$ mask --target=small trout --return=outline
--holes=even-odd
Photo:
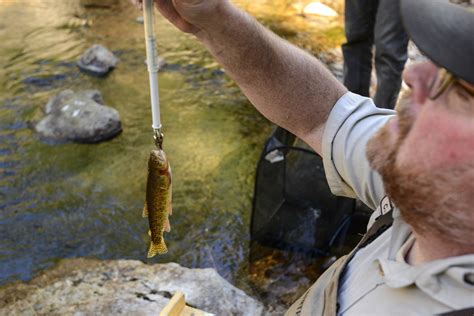
[[[165,254],[168,250],[163,238],[163,231],[170,232],[170,225],[168,217],[172,213],[171,198],[172,193],[171,178],[171,168],[163,150],[152,150],[148,162],[148,173],[145,205],[143,211],[143,217],[148,217],[149,222],[151,241],[147,256],[148,258],[152,258],[157,254]]]

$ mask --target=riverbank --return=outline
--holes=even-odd
[[[213,269],[188,269],[174,263],[148,265],[136,260],[115,260],[101,261],[93,259],[68,259],[60,261],[58,265],[41,273],[29,282],[16,282],[0,288],[0,315],[149,315],[157,315],[177,290],[184,293],[188,305],[217,315],[264,315],[263,305],[226,281]]]

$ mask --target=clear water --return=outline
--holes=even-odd
[[[147,72],[145,65],[143,26],[134,20],[140,15],[126,0],[106,1],[115,4],[110,8],[93,8],[81,6],[80,0],[0,0],[0,284],[18,280],[29,280],[36,272],[51,266],[60,258],[89,257],[106,259],[127,258],[142,260],[150,263],[174,261],[188,267],[213,267],[232,283],[245,287],[249,236],[248,232],[255,167],[262,145],[272,128],[253,108],[200,45],[188,35],[180,33],[162,19],[157,20],[158,52],[169,63],[159,75],[162,116],[165,134],[165,150],[172,164],[174,179],[174,213],[171,218],[172,232],[165,235],[169,248],[169,254],[146,260],[146,254],[149,238],[146,234],[148,222],[141,218],[145,187],[148,151],[153,148]],[[95,145],[73,144],[51,144],[40,140],[30,127],[42,117],[42,109],[50,97],[64,89],[91,89],[100,89],[106,104],[117,109],[121,115],[123,132],[112,140]],[[106,78],[94,78],[78,71],[74,61],[95,42],[105,45],[120,57],[119,66]],[[239,5],[265,20],[278,22],[290,13],[294,15],[286,1],[237,1]],[[298,34],[289,32],[292,37],[299,38]]]

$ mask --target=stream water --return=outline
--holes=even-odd
[[[140,217],[144,199],[147,157],[153,146],[147,72],[145,65],[143,26],[135,20],[141,14],[125,0],[95,2],[112,3],[111,7],[84,6],[87,1],[73,0],[0,0],[0,284],[18,280],[28,280],[41,270],[51,266],[61,258],[78,257],[92,257],[106,259],[131,258],[151,263],[174,261],[188,267],[214,267],[224,277],[238,286],[247,288],[248,232],[255,167],[264,141],[271,131],[272,125],[259,115],[219,67],[197,42],[187,35],[179,32],[161,18],[157,20],[158,52],[168,63],[159,76],[162,113],[165,135],[165,149],[173,167],[174,183],[174,214],[171,219],[172,230],[166,237],[170,252],[166,255],[147,260],[147,221]],[[117,109],[121,115],[123,132],[112,140],[97,144],[51,144],[40,140],[30,127],[43,116],[42,109],[50,97],[65,89],[100,89],[106,104]],[[307,48],[319,49],[322,43],[314,41],[315,37],[328,39],[326,46],[334,46],[341,37],[340,24],[300,18],[288,1],[235,1],[285,37],[291,37]],[[74,61],[94,43],[104,44],[121,58],[116,69],[106,78],[94,78],[78,71]],[[303,27],[308,31],[316,26],[325,32],[299,32]]]

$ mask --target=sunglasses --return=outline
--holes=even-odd
[[[459,85],[472,95],[474,95],[474,86],[464,81],[457,78],[452,74],[445,69],[441,67],[438,71],[437,77],[433,81],[430,87],[428,96],[430,100],[434,100],[440,96],[451,87],[455,83]]]

